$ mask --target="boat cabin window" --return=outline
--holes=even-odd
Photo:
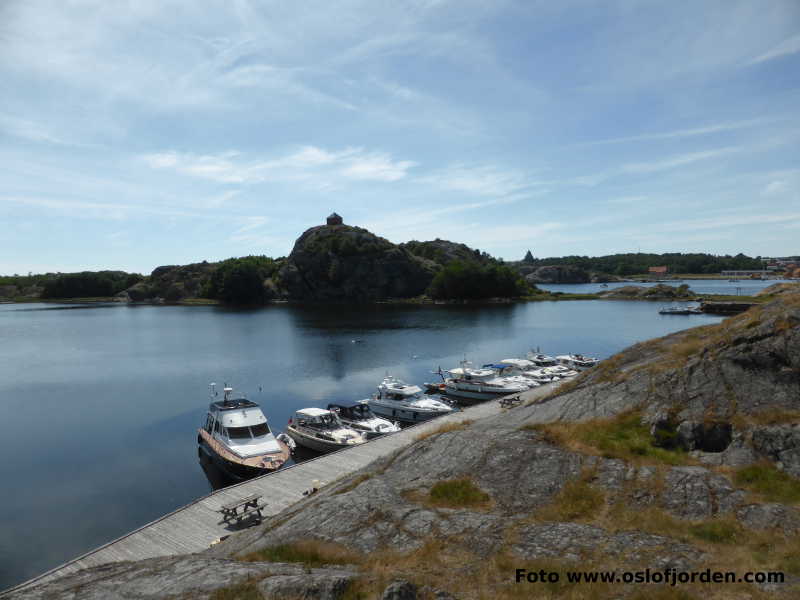
[[[207,420],[204,428],[209,434],[212,430],[212,426],[214,421],[214,417],[210,414],[207,415]]]
[[[214,430],[216,433],[221,434],[221,428],[219,422],[220,421],[216,421],[214,425]]]
[[[227,427],[228,437],[231,439],[250,439],[251,435],[248,427]]]
[[[266,435],[270,433],[270,429],[266,423],[261,423],[263,424],[258,424],[250,427],[253,437],[261,437]]]

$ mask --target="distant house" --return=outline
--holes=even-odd
[[[666,275],[668,271],[668,267],[666,266],[651,266],[653,267],[649,267],[649,274],[654,275]]]
[[[327,225],[342,225],[343,221],[342,217],[335,212],[334,212],[329,216],[327,218]]]

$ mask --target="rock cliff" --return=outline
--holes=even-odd
[[[385,298],[407,298],[422,294],[430,283],[438,267],[433,262],[414,255],[404,248],[361,228],[344,225],[324,225],[308,229],[297,240],[291,253],[278,273],[278,280],[290,299],[308,301],[367,301]]]

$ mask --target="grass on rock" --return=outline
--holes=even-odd
[[[438,482],[431,487],[428,498],[429,502],[434,506],[454,508],[466,508],[483,506],[489,503],[491,497],[478,487],[468,478],[460,478],[448,480]]]
[[[523,429],[539,431],[548,442],[582,453],[600,455],[606,458],[620,459],[639,464],[666,464],[675,465],[690,464],[691,460],[685,451],[661,448],[653,445],[653,438],[647,424],[642,423],[642,414],[638,411],[629,411],[608,419],[599,419],[578,423],[559,422],[548,424],[538,424],[524,425]]]
[[[246,562],[300,563],[310,568],[314,568],[332,564],[357,564],[362,560],[361,556],[338,544],[316,540],[305,540],[291,543],[268,547],[245,555],[240,559]]]
[[[446,423],[434,429],[420,434],[415,437],[415,441],[421,441],[436,435],[444,433],[466,429],[470,425],[475,421],[470,419],[466,419],[461,421],[453,423]]]
[[[746,488],[762,496],[768,501],[792,504],[800,503],[800,481],[777,469],[774,465],[765,462],[743,467],[737,470],[734,475],[734,482],[738,485]]]

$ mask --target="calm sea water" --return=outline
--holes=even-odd
[[[464,356],[478,364],[521,355],[536,345],[549,354],[578,352],[605,357],[633,343],[684,328],[719,321],[711,315],[663,316],[656,311],[664,304],[617,301],[578,301],[461,307],[435,306],[304,307],[277,305],[255,310],[236,310],[213,307],[171,307],[104,305],[0,304],[0,393],[5,431],[0,438],[0,479],[3,483],[0,506],[0,590],[35,575],[125,533],[211,491],[212,486],[197,458],[196,431],[208,403],[208,382],[229,383],[261,404],[274,430],[281,430],[295,409],[366,398],[387,372],[416,383],[437,379],[431,370],[454,367]]]
[[[765,288],[776,283],[783,283],[788,280],[753,280],[746,279],[737,281],[721,280],[679,280],[663,282],[667,285],[677,286],[686,283],[691,290],[699,294],[753,295]],[[614,288],[632,285],[647,287],[652,287],[658,283],[612,282],[605,285],[598,283],[574,284],[537,284],[537,287],[550,291],[558,291],[566,293],[594,293]]]

